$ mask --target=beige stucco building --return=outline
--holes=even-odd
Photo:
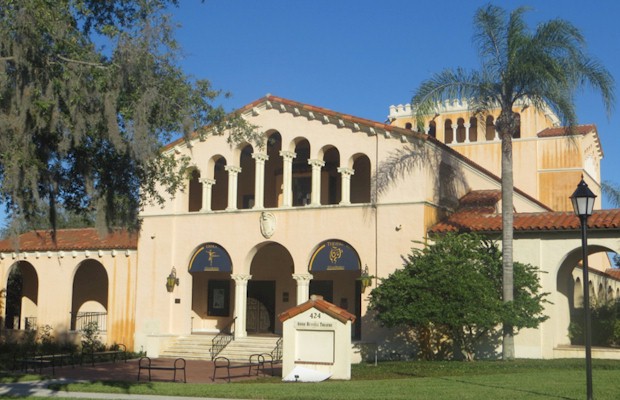
[[[24,277],[21,313],[11,326],[24,329],[27,318],[36,318],[36,325],[49,324],[58,329],[77,330],[74,315],[99,312],[107,315],[107,341],[121,342],[155,356],[169,354],[179,340],[231,331],[236,343],[261,335],[281,336],[282,324],[275,316],[317,294],[356,316],[352,331],[354,360],[403,348],[390,332],[377,326],[366,309],[369,290],[362,286],[362,275],[385,277],[400,267],[414,240],[423,240],[431,231],[472,230],[499,237],[500,144],[493,129],[493,115],[484,118],[468,115],[466,103],[445,104],[439,114],[425,122],[425,132],[417,132],[409,106],[391,106],[388,125],[269,95],[238,111],[265,135],[265,147],[245,143],[230,145],[224,135],[171,143],[164,151],[189,158],[192,165],[186,190],[161,206],[148,206],[140,213],[143,220],[140,236],[101,240],[83,237],[68,240],[60,247],[36,239],[0,243],[0,283],[6,286],[11,268],[19,267]],[[585,124],[567,139],[555,116],[521,104],[517,110],[521,119],[520,133],[514,140],[515,199],[515,259],[541,267],[544,290],[552,294],[546,312],[550,318],[540,328],[521,332],[516,339],[516,357],[565,357],[571,311],[579,306],[580,268],[580,232],[568,199],[582,175],[593,191],[600,195],[600,161],[603,155],[595,126]],[[620,210],[598,211],[590,220],[590,252],[602,252],[590,258],[592,291],[597,298],[620,297],[619,276],[603,252],[620,250]],[[385,174],[389,164],[405,167],[396,175]],[[59,238],[71,235],[69,231],[60,231]]]

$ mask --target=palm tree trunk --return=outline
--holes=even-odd
[[[502,171],[502,249],[503,273],[503,300],[505,303],[512,302],[514,294],[513,273],[513,227],[514,215],[513,198],[514,188],[512,154],[512,136],[509,128],[506,131],[500,132],[502,151],[501,167]],[[513,360],[515,355],[513,329],[512,325],[505,323],[503,326],[503,333],[502,356],[503,360]]]

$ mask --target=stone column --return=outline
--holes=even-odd
[[[350,200],[350,196],[351,176],[354,175],[354,169],[344,167],[340,167],[336,170],[341,174],[341,200],[339,204],[344,205],[351,204]]]
[[[314,159],[309,159],[308,163],[312,168],[312,177],[311,200],[311,206],[320,206],[321,184],[321,169],[325,164],[324,160]]]
[[[202,204],[201,211],[206,212],[211,211],[212,191],[212,186],[216,183],[215,179],[205,178],[201,178],[200,181],[202,184]]]
[[[470,123],[466,123],[464,124],[465,130],[465,143],[470,143],[470,139],[469,137],[470,133],[470,129],[471,125]]]
[[[296,280],[297,284],[297,305],[301,304],[305,302],[309,299],[310,295],[309,290],[309,284],[313,277],[311,274],[293,274],[292,277]]]
[[[264,192],[265,170],[265,163],[269,158],[267,154],[261,153],[253,153],[252,157],[255,161],[255,198],[254,209],[264,209]]]
[[[237,190],[238,174],[242,171],[241,167],[228,165],[224,167],[228,174],[229,178],[228,183],[228,204],[226,210],[237,210]]]
[[[293,160],[296,156],[296,153],[288,151],[280,151],[279,155],[280,154],[283,158],[283,182],[282,207],[292,207],[292,164]]]
[[[458,132],[458,123],[452,123],[451,127],[453,131],[453,139],[451,143],[458,143],[457,130]]]
[[[235,298],[234,305],[235,303],[234,317],[236,317],[234,327],[234,339],[247,336],[246,324],[247,306],[247,285],[252,276],[248,274],[234,274],[230,276],[235,282]]]

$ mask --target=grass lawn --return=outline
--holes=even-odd
[[[369,364],[352,365],[352,381],[328,381],[320,383],[283,383],[277,378],[266,378],[255,381],[226,384],[185,384],[160,382],[148,383],[124,382],[99,382],[63,385],[56,388],[76,392],[98,392],[213,397],[247,399],[328,399],[374,400],[385,398],[394,399],[583,399],[585,395],[585,362],[581,360],[517,360],[513,362],[491,361],[479,361],[471,363],[457,362],[384,362],[376,366]],[[597,400],[616,400],[620,398],[620,361],[594,360],[593,376],[594,396]]]

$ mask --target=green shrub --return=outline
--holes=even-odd
[[[591,337],[592,345],[606,347],[620,347],[620,300],[617,300],[591,306]],[[580,308],[573,311],[569,328],[569,335],[572,345],[584,345],[584,326],[585,322],[584,309]]]

